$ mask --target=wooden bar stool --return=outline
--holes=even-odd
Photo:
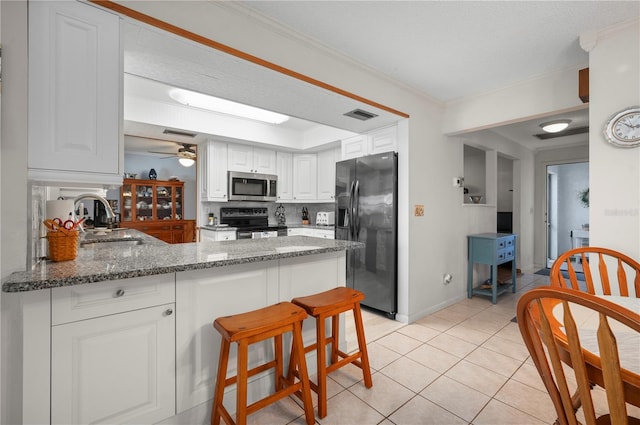
[[[227,424],[245,425],[248,415],[285,397],[295,393],[302,399],[305,411],[306,423],[312,425],[315,421],[302,339],[302,321],[308,316],[304,310],[289,302],[283,302],[250,312],[218,318],[214,321],[214,327],[220,332],[222,339],[215,392],[211,417],[211,425],[219,425],[221,416]],[[275,368],[275,392],[268,396],[247,406],[247,382],[249,377],[272,368]],[[248,349],[249,345],[269,338],[274,338],[274,360],[248,370]],[[290,331],[293,337],[290,364],[295,364],[299,371],[297,383],[292,377],[285,378],[283,374],[283,358],[282,335]],[[223,405],[224,388],[237,382],[236,423]],[[230,345],[233,341],[238,344],[237,357],[237,375],[226,379]]]
[[[372,381],[360,305],[360,301],[364,299],[364,294],[359,291],[344,287],[339,287],[324,292],[304,297],[293,298],[292,303],[301,307],[310,315],[316,318],[316,343],[305,347],[305,353],[315,350],[317,351],[317,384],[310,381],[311,387],[318,395],[318,417],[323,418],[327,413],[327,393],[326,382],[327,374],[336,370],[350,363],[354,364],[362,369],[365,386],[371,389]],[[339,314],[351,310],[353,311],[359,350],[349,355],[339,350]],[[325,326],[325,319],[331,317],[331,336],[326,337]],[[328,366],[326,359],[326,348],[327,344],[331,344],[330,361]],[[295,374],[294,366],[290,361],[289,370],[289,377]]]

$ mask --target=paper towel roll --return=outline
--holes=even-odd
[[[74,200],[51,200],[46,202],[46,219],[60,218],[63,222],[64,221],[70,218],[75,218],[74,209]]]

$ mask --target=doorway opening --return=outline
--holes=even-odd
[[[550,268],[558,255],[570,249],[589,245],[589,166],[588,162],[548,165],[546,175],[546,210],[545,214],[546,230],[546,267]]]

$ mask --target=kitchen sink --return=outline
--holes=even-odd
[[[143,240],[137,239],[115,239],[113,240],[104,240],[100,241],[94,240],[86,240],[80,243],[80,248],[89,248],[94,249],[107,248],[132,247],[145,244]]]

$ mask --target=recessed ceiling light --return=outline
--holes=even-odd
[[[540,124],[541,129],[548,133],[557,133],[562,131],[566,129],[571,122],[570,120],[557,120]]]
[[[214,112],[223,113],[231,115],[260,121],[275,124],[280,124],[288,120],[288,116],[270,111],[207,95],[183,89],[174,88],[169,91],[170,97],[181,104]]]

